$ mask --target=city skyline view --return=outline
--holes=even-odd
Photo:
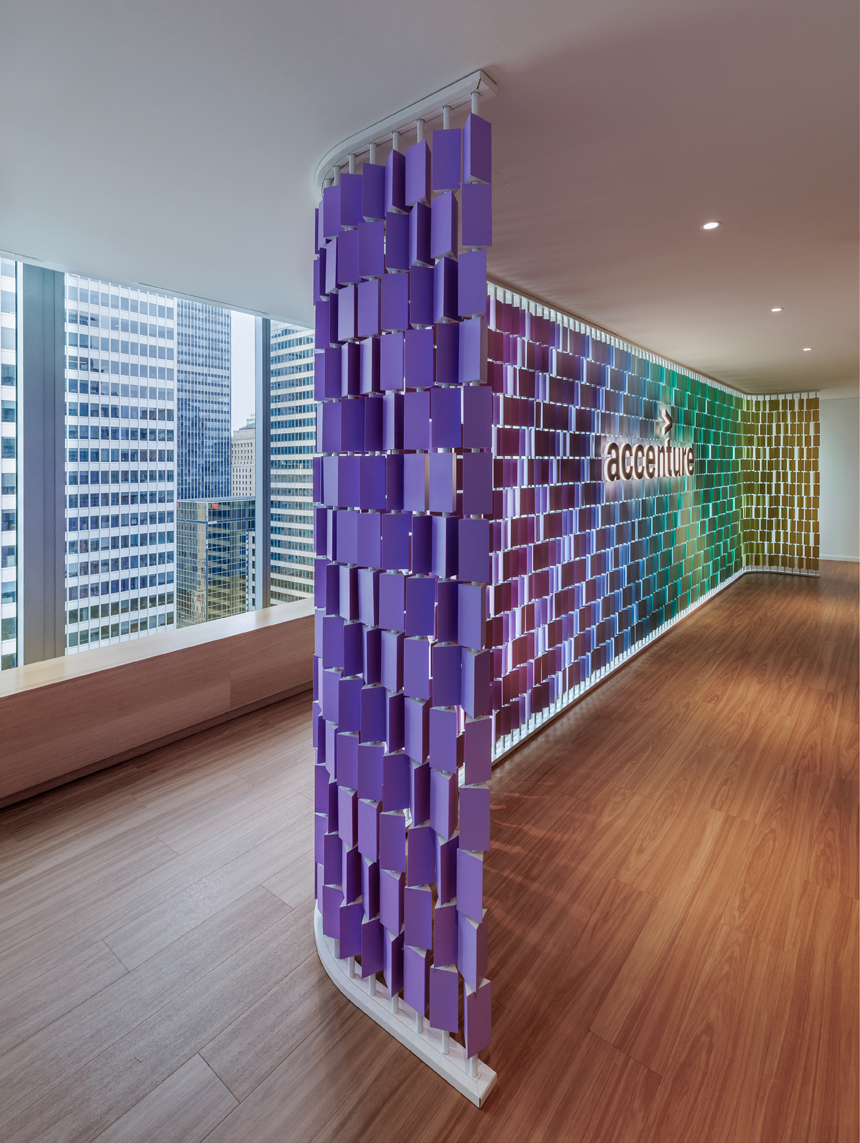
[[[233,433],[246,440],[256,412],[256,319],[253,315],[142,288],[131,288],[75,274],[64,275],[64,500],[65,652],[70,654],[257,606],[252,470],[256,437],[237,454]],[[271,517],[272,603],[287,602],[312,592],[311,458],[314,446],[313,339],[303,327],[271,322]],[[17,359],[19,304],[16,288],[16,262],[2,261],[2,487],[2,596],[0,600],[2,670],[18,665],[18,552],[19,548]],[[202,529],[210,548],[213,585],[207,597],[221,602],[178,611],[179,506],[186,503],[185,519],[195,515],[194,500],[228,501],[233,493],[231,451],[242,463],[241,490],[252,506],[232,513],[230,559],[222,555],[224,528]],[[200,539],[183,550],[195,553],[194,577],[201,576]],[[226,586],[225,567],[237,582]],[[243,540],[235,538],[244,526],[248,533]]]

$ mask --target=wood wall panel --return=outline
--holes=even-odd
[[[279,694],[311,679],[311,664],[314,651],[314,626],[312,613],[287,625],[276,624],[237,636],[230,640],[230,701],[233,708],[243,707],[265,696]]]
[[[67,778],[129,757],[154,745],[254,706],[312,686],[313,622],[312,603],[280,605],[269,609],[7,671],[0,676],[0,722],[3,748],[0,754],[0,805]]]

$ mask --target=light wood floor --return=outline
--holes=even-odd
[[[253,1143],[293,1140],[804,1141],[819,1143],[857,1139],[858,777],[857,566],[828,564],[821,579],[747,575],[644,653],[495,771],[492,847],[487,875],[496,1040],[486,1056],[500,1078],[486,1108],[479,1112],[339,995],[318,964],[312,936],[312,790],[307,698],[292,699],[0,812],[0,1135],[4,1140]]]

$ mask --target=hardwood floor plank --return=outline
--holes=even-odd
[[[770,757],[759,759],[757,764],[751,764],[749,757],[740,749],[721,751],[726,763],[710,807],[716,811],[759,824],[763,813],[767,797],[775,772],[781,768],[781,761],[776,760],[782,756],[775,753]]]
[[[789,948],[797,904],[807,878],[857,897],[856,784],[793,769],[781,769],[774,777],[746,861],[739,874],[736,887],[723,918],[726,924],[781,949]]]
[[[532,1138],[550,1143],[555,1140],[573,1143],[623,1143],[641,1138],[642,1128],[661,1083],[661,1077],[591,1033],[587,1033],[558,1083],[546,1084],[537,1108]]]
[[[155,833],[137,813],[137,808],[133,799],[118,806],[94,808],[89,814],[74,811],[76,829],[52,838],[50,833],[37,841],[21,842],[3,862],[4,877],[0,897],[6,907],[22,890],[31,895],[56,884],[56,878],[76,862],[78,880],[88,877],[90,870],[106,863],[110,866],[112,853],[124,854],[139,841],[150,842]]]
[[[303,799],[293,802],[285,798],[271,803],[257,813],[247,818],[241,815],[216,838],[210,838],[137,879],[96,900],[87,900],[85,906],[7,950],[0,959],[0,996],[10,987],[18,986],[57,965],[70,956],[75,955],[148,910],[158,907],[163,901],[206,877],[291,822],[308,816],[308,808]]]
[[[125,839],[125,845],[97,847],[82,860],[72,859],[37,886],[25,886],[5,898],[0,922],[0,950],[10,949],[24,939],[62,921],[65,917],[78,913],[83,904],[99,900],[117,889],[133,883],[142,875],[172,864],[176,855],[162,842],[150,836],[136,836]]]
[[[53,1102],[43,1094],[66,1080],[148,1018],[283,917],[287,907],[267,891],[257,888],[134,970],[124,975],[70,1012],[0,1057],[0,1123],[9,1123],[16,1115],[29,1122],[29,1110],[36,1101]],[[6,1128],[6,1138],[12,1138],[12,1128]]]
[[[210,839],[218,836],[226,826],[265,809],[278,794],[292,799],[300,797],[290,787],[294,780],[288,778],[282,780],[278,789],[262,789],[257,786],[252,786],[236,798],[220,806],[210,808],[184,811],[179,819],[158,827],[155,834],[176,853],[181,854]]]
[[[68,1012],[126,973],[126,968],[103,942],[99,942],[17,990],[6,995],[0,1001],[0,1057],[4,1054]]]
[[[237,1101],[199,1056],[195,1055],[98,1136],[94,1143],[188,1143],[199,1143],[237,1105]]]
[[[759,1092],[760,1118],[757,1137],[782,1143],[796,1140],[847,1143],[858,1138],[857,1084],[858,1058],[858,901],[806,882],[799,901],[796,928],[792,936],[780,998],[781,1012],[771,1044],[771,1070],[764,1075]]]
[[[64,828],[70,819],[70,811],[89,813],[98,807],[100,813],[106,805],[122,802],[128,805],[133,797],[130,789],[135,777],[134,762],[129,762],[90,775],[86,778],[59,786],[44,793],[10,805],[2,810],[4,827],[22,842],[48,830],[54,838],[62,836]],[[71,819],[73,829],[77,814]]]
[[[707,811],[703,816],[695,853],[674,883],[667,887],[655,906],[591,1026],[592,1031],[661,1075],[712,947],[736,870],[754,828],[751,823]]]
[[[340,1108],[348,1115],[351,1108],[360,1113],[367,1092],[374,1090],[374,1081],[383,1079],[383,1092],[389,1083],[384,1078],[391,1065],[391,1038],[380,1028],[372,1023],[344,998],[338,996],[340,1010],[336,1023],[337,1034],[310,1036],[250,1093],[207,1137],[207,1143],[237,1143],[242,1140],[258,1143],[285,1143],[311,1140],[330,1117]],[[399,1079],[414,1078],[417,1069],[430,1070],[404,1050],[402,1055],[410,1057],[397,1068]],[[445,1082],[431,1073],[436,1082],[437,1094],[444,1099]],[[360,1139],[356,1114],[349,1135],[351,1140]]]
[[[860,897],[858,844],[858,782],[837,779],[822,789],[811,828],[808,860],[805,872],[806,878],[824,888],[833,890],[855,898]]]
[[[245,1010],[245,1006],[262,997],[289,969],[292,961],[291,948],[296,931],[307,928],[311,911],[303,910],[304,915],[270,916],[270,923],[260,931],[248,930],[246,942],[133,1028],[37,1099],[4,1128],[9,1143],[35,1143],[47,1138],[91,1139],[140,1101]]]
[[[720,926],[694,995],[671,1052],[642,1139],[656,1143],[685,1143],[693,1138],[718,1143],[758,1138],[756,1127],[760,1116],[757,1098],[766,1063],[782,983],[785,954],[725,926]]]
[[[687,863],[695,858],[702,815],[712,803],[727,766],[726,755],[701,748],[688,754],[683,764],[672,769],[671,780],[663,785],[661,790],[654,789],[650,807],[644,822],[628,839],[629,854],[616,874],[617,878],[659,898]]]
[[[197,811],[203,799],[209,807],[224,802],[230,803],[238,794],[247,793],[251,788],[251,784],[239,777],[230,769],[219,769],[210,774],[183,774],[181,782],[161,783],[141,789],[142,783],[137,784],[133,792],[134,798],[151,809],[178,812],[189,809]]]
[[[202,1049],[200,1054],[240,1101],[244,1099],[294,1051],[309,1035],[320,1035],[323,1040],[340,1035],[339,1024],[344,1015],[342,998],[331,987],[316,954],[312,933],[308,933],[307,956],[269,992],[249,1008]]]
[[[306,866],[312,864],[313,840],[309,821],[293,823],[252,847],[208,876],[163,901],[159,905],[110,933],[104,940],[107,945],[127,968],[134,968],[225,907],[268,879],[297,857],[304,858]]]
[[[264,887],[268,889],[290,906],[294,908],[300,905],[314,900],[314,864],[303,856],[290,863],[263,882]]]

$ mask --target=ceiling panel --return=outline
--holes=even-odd
[[[4,12],[3,98],[0,104],[0,248],[56,266],[151,285],[293,320],[309,321],[314,170],[322,155],[342,139],[480,66],[500,85],[484,113],[494,122],[496,241],[489,260],[492,276],[727,383],[752,391],[857,385],[857,7],[853,2],[800,0],[535,2],[421,0],[296,3],[158,0],[136,5],[97,0],[69,4],[32,0]],[[715,232],[699,229],[711,217],[723,223]]]

